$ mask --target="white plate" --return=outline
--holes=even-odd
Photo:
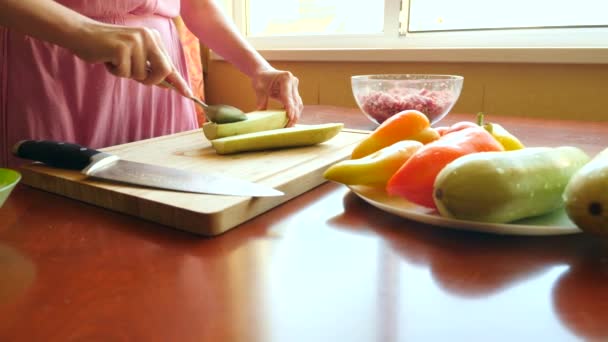
[[[364,186],[348,186],[359,197],[370,204],[382,210],[398,216],[418,222],[453,229],[469,230],[497,234],[520,235],[558,235],[580,233],[581,231],[567,216],[563,209],[541,216],[522,220],[506,224],[487,223],[449,218],[440,216],[436,210],[419,206],[399,197],[393,196],[389,196],[383,189]]]

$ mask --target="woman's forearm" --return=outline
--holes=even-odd
[[[225,17],[216,3],[212,0],[182,0],[182,8],[181,13],[184,20],[189,29],[197,36],[202,43],[234,65],[242,72],[251,77],[262,71],[272,68],[267,61],[242,37],[235,26],[229,19]]]
[[[74,37],[85,28],[86,25],[92,23],[92,19],[82,15],[52,0],[0,0],[0,25],[20,32],[42,40],[46,41],[71,49],[76,42]]]

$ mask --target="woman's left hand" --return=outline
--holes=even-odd
[[[257,110],[263,110],[267,109],[269,97],[282,103],[287,113],[288,119],[287,127],[293,126],[297,122],[301,115],[303,108],[303,103],[298,91],[299,81],[291,72],[273,69],[258,72],[252,79],[252,84],[256,94],[257,100]]]

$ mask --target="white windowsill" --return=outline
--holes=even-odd
[[[580,64],[608,64],[608,49],[591,48],[464,48],[411,48],[407,49],[296,49],[286,50],[276,49],[258,50],[268,61],[343,61],[366,62],[465,62],[488,63],[549,63]],[[214,58],[219,57],[214,54]]]

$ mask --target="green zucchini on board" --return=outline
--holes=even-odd
[[[564,201],[562,196],[565,188],[573,174],[589,161],[590,157],[579,148],[569,146],[553,147],[532,147],[511,151],[475,153],[458,158],[446,166],[437,176],[434,185],[434,200],[441,215],[460,219],[493,223],[506,223],[525,218],[541,215],[563,207]]]
[[[202,127],[205,137],[209,140],[230,136],[267,130],[282,128],[287,124],[288,120],[285,110],[267,110],[251,112],[246,114],[246,120],[228,123],[220,123],[210,122],[204,123]]]
[[[218,154],[230,154],[242,152],[276,149],[293,147],[308,146],[322,143],[334,137],[340,133],[343,127],[343,123],[327,123],[325,124],[298,126],[269,130],[237,135],[211,140],[212,146]]]
[[[573,176],[567,186],[564,193],[565,207],[566,212],[570,219],[583,231],[598,234],[608,235],[608,147],[596,156]]]

